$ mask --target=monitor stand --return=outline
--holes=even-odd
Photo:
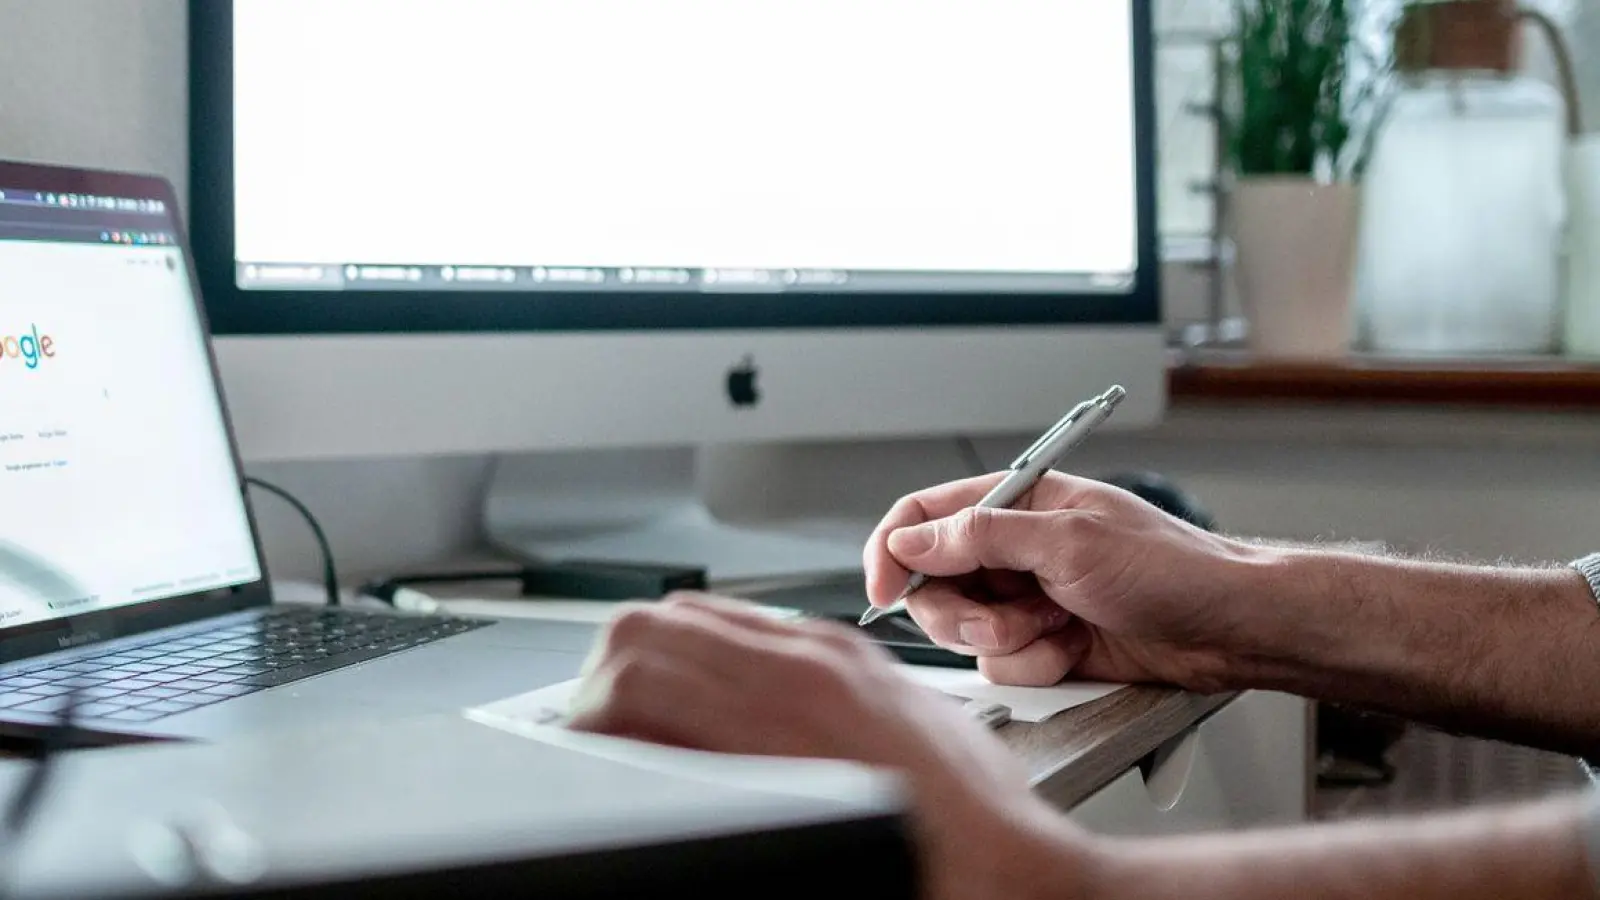
[[[719,519],[704,503],[697,476],[697,451],[689,448],[665,450],[617,450],[542,453],[498,459],[484,505],[485,528],[490,543],[524,560],[576,559],[619,562],[680,564],[706,568],[710,581],[721,582],[788,578],[859,570],[862,551],[858,543],[787,533],[778,527],[736,524]]]

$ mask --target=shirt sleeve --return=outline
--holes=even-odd
[[[1580,758],[1580,763],[1590,782],[1590,789],[1586,801],[1581,824],[1587,864],[1596,889],[1600,891],[1600,762]],[[1595,553],[1573,561],[1569,565],[1580,573],[1589,584],[1596,599],[1600,603],[1600,553]]]
[[[1592,785],[1586,801],[1581,823],[1583,841],[1587,864],[1593,885],[1600,891],[1600,786]]]

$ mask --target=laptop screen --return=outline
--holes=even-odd
[[[255,582],[262,572],[173,209],[160,197],[45,192],[0,183],[0,629],[5,630]]]

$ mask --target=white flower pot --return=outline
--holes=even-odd
[[[1328,360],[1346,355],[1351,342],[1354,257],[1359,190],[1350,184],[1320,184],[1307,177],[1248,177],[1239,179],[1229,194],[1229,216],[1236,253],[1235,276],[1241,304],[1249,325],[1249,348],[1260,357],[1296,360]]]

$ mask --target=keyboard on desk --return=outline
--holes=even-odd
[[[265,610],[257,619],[137,645],[120,645],[115,649],[15,671],[0,678],[0,711],[56,714],[76,691],[76,717],[127,723],[147,722],[400,652],[487,625],[489,621],[441,616],[405,616],[344,609],[284,607]]]

